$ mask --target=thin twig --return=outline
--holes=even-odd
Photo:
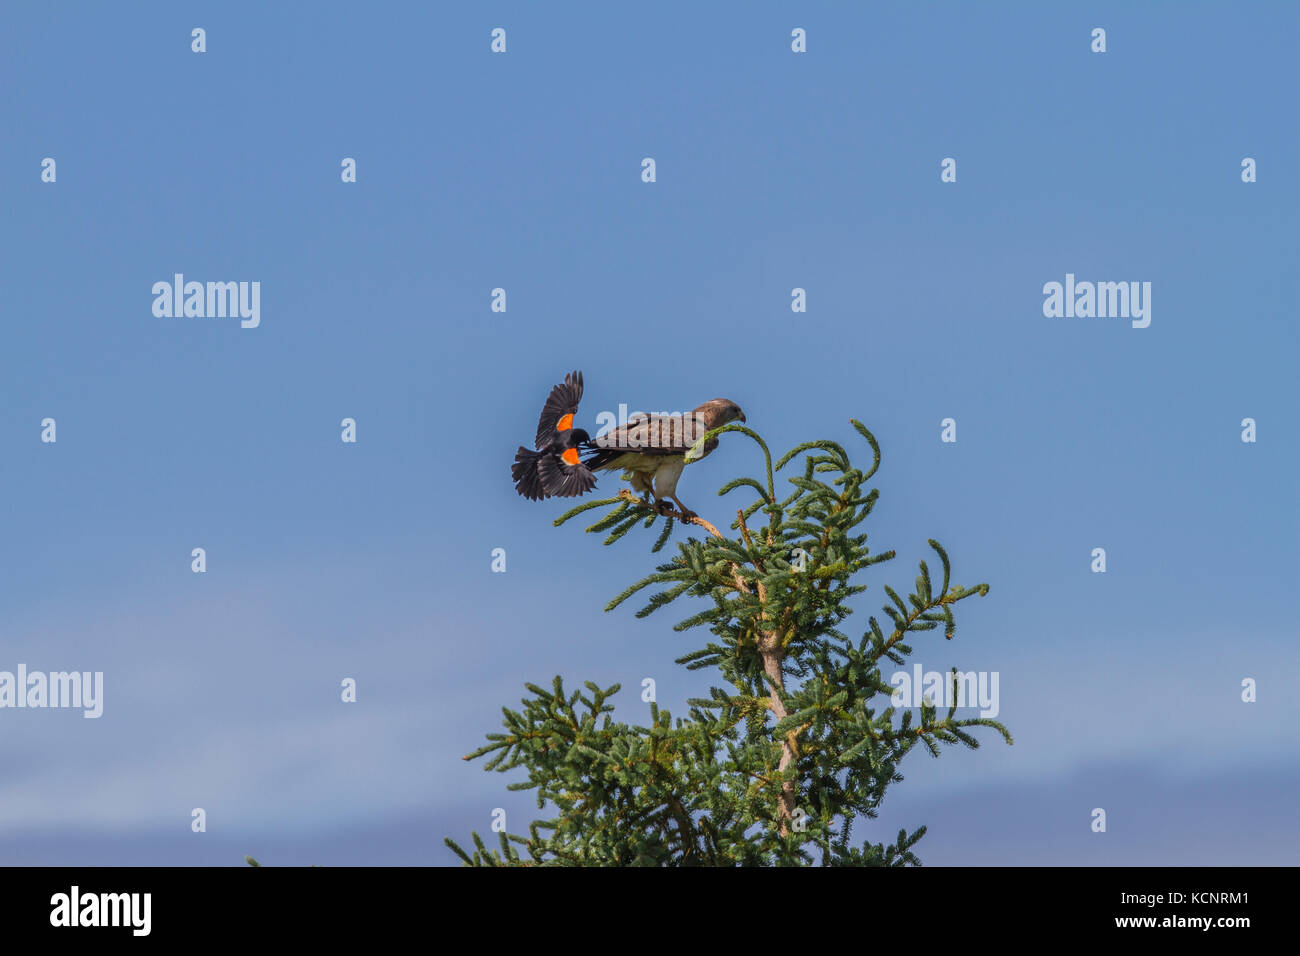
[[[662,510],[646,505],[641,498],[628,489],[621,489],[617,497],[643,509],[654,512],[655,514],[673,518],[682,523],[693,523],[703,528],[716,537],[722,538],[723,536],[714,525],[697,515],[689,517],[684,513],[674,509]]]

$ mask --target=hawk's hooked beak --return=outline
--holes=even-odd
[[[743,423],[748,422],[742,410],[738,416],[739,420]]]

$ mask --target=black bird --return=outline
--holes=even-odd
[[[582,372],[575,371],[565,376],[565,381],[552,389],[540,416],[535,441],[536,451],[521,446],[516,454],[511,473],[518,493],[530,500],[540,500],[551,496],[576,497],[589,491],[596,485],[596,478],[580,459],[581,451],[590,445],[590,435],[583,429],[573,427],[573,420],[583,393]]]

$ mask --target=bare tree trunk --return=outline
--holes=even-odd
[[[785,690],[782,667],[782,650],[778,631],[762,634],[759,641],[759,650],[763,660],[765,671],[777,689]],[[782,836],[788,835],[790,822],[794,812],[796,801],[796,786],[794,780],[787,780],[782,783],[780,802],[780,820],[779,831]],[[791,730],[782,742],[782,754],[778,769],[783,772],[794,762],[797,756],[797,740],[795,732]],[[770,694],[770,708],[779,722],[787,716],[787,709],[776,692]]]

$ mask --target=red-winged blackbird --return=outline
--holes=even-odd
[[[553,388],[541,413],[535,441],[536,452],[521,446],[516,454],[511,473],[518,493],[531,500],[540,500],[551,496],[568,497],[579,496],[595,486],[596,478],[580,460],[580,450],[590,441],[586,430],[573,428],[573,420],[583,392],[582,372],[576,371],[566,375],[564,382]]]
[[[714,399],[683,415],[636,414],[625,424],[591,441],[585,430],[573,428],[573,420],[584,388],[581,373],[573,372],[553,388],[540,417],[536,439],[537,452],[520,447],[511,471],[519,494],[534,500],[552,496],[571,497],[587,493],[596,483],[592,470],[623,471],[634,489],[643,493],[643,503],[649,506],[651,493],[660,512],[667,508],[666,499],[671,498],[688,518],[695,516],[676,495],[676,486],[691,448],[707,431],[736,420],[747,421],[739,405],[727,399]],[[693,460],[707,456],[718,445],[718,436],[709,437]]]

